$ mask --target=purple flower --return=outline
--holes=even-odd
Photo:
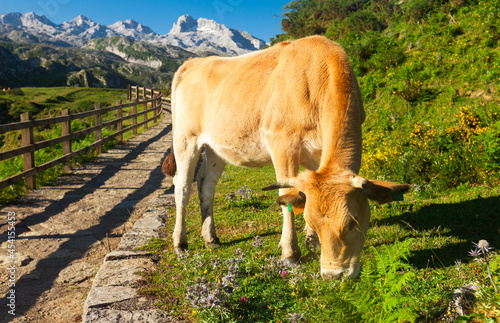
[[[254,242],[253,240],[252,245],[253,246],[257,248],[261,248],[263,243],[263,242],[262,238],[258,235],[256,236],[253,237]]]
[[[282,270],[281,274],[282,278],[284,278],[288,275],[287,274],[286,270]]]
[[[243,303],[249,302],[248,301],[248,299],[244,296],[243,296],[240,298],[240,302]]]
[[[481,250],[479,249],[473,249],[469,251],[469,256],[476,258],[480,257],[481,255]]]
[[[300,322],[305,321],[304,314],[306,313],[294,313],[292,314],[287,314],[290,316],[285,318],[291,322]]]

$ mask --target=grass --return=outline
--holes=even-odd
[[[93,110],[96,103],[100,103],[102,108],[114,105],[119,101],[126,102],[126,90],[59,87],[57,88],[22,88],[14,89],[5,93],[1,92],[0,98],[2,105],[2,119],[12,122],[19,121],[19,114],[31,111],[35,119],[46,118],[60,116],[63,109],[70,109],[70,113],[75,113]],[[0,162],[0,180],[13,176],[23,170],[23,157],[20,156]],[[27,192],[24,186],[24,179],[0,191],[0,204],[8,204]],[[61,143],[35,152],[35,165],[40,165],[63,155]],[[35,142],[56,138],[62,135],[62,128],[61,123],[46,127],[38,127],[34,129]],[[0,152],[17,148],[21,146],[21,131],[16,131],[0,135]],[[64,174],[63,165],[59,165],[35,176],[38,188]],[[72,152],[92,144],[95,140],[95,132],[72,141]],[[94,116],[72,121],[71,126],[72,133],[95,125]],[[74,166],[84,163],[97,156],[94,150],[73,160]],[[102,116],[102,123],[116,118],[117,112],[113,111]],[[103,138],[117,131],[115,126],[102,129]],[[103,152],[116,144],[118,139],[114,138],[103,145]],[[123,122],[123,128],[132,125],[132,118]],[[124,134],[123,139],[127,140],[134,134],[130,131]],[[132,107],[123,110],[123,116],[132,113]],[[144,120],[143,116],[138,116],[138,123]],[[138,112],[142,111],[143,105],[138,105]],[[138,133],[142,132],[144,128],[140,126]],[[153,114],[149,113],[149,118]]]
[[[462,321],[482,322],[500,320],[500,297],[495,293],[485,272],[484,263],[475,261],[467,254],[481,238],[488,240],[491,246],[500,246],[499,228],[500,188],[484,186],[462,187],[429,197],[413,190],[406,197],[406,201],[383,205],[371,204],[371,224],[362,256],[362,272],[359,279],[325,283],[319,275],[319,255],[305,250],[304,218],[297,215],[296,226],[303,255],[299,267],[288,268],[279,261],[280,251],[278,247],[281,231],[281,217],[275,194],[262,194],[260,188],[275,181],[273,167],[251,170],[228,166],[218,185],[215,204],[215,218],[218,236],[223,243],[219,249],[206,249],[200,234],[200,217],[197,194],[193,194],[188,208],[187,223],[189,254],[180,258],[173,254],[170,238],[155,241],[147,247],[164,256],[157,266],[143,275],[143,293],[157,297],[159,306],[175,315],[189,321],[266,322],[280,322],[297,320],[301,316],[311,322],[345,322],[432,321],[447,315],[446,308],[454,290],[471,282],[479,283],[481,296],[469,309]],[[500,272],[499,259],[494,257],[493,279],[498,282]],[[200,306],[210,296],[221,299],[221,305]],[[245,186],[251,191],[245,200],[236,192]],[[168,218],[167,223],[168,231],[173,230],[174,218]],[[256,236],[260,237],[263,246],[255,248]],[[235,278],[231,283],[224,285],[229,275]],[[232,191],[238,200],[226,198]],[[219,292],[226,287],[231,293]]]

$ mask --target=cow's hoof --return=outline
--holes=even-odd
[[[216,238],[211,241],[213,242],[206,243],[206,247],[210,249],[215,249],[221,247],[221,244],[219,238]]]
[[[174,247],[173,250],[177,255],[181,255],[188,251],[188,246],[186,243],[185,245],[177,246],[179,247]]]
[[[305,241],[305,245],[307,249],[313,252],[319,252],[321,248],[321,246],[318,235],[316,234],[312,235],[310,235],[306,237]]]
[[[297,264],[298,260],[292,257],[287,257],[282,259],[285,266],[289,267]]]

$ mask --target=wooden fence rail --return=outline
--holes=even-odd
[[[8,178],[0,181],[0,190],[21,180],[26,177],[26,187],[33,190],[36,186],[35,181],[36,174],[65,162],[65,171],[71,170],[71,160],[90,151],[94,147],[99,155],[102,151],[102,145],[117,136],[120,143],[123,139],[123,134],[131,130],[136,135],[138,127],[143,126],[146,130],[150,121],[156,123],[163,109],[162,91],[141,87],[142,91],[138,91],[139,87],[128,86],[128,96],[132,99],[133,103],[122,104],[119,100],[116,106],[103,108],[97,103],[94,110],[75,114],[70,114],[68,109],[62,111],[62,116],[58,117],[34,120],[29,112],[21,115],[21,122],[0,125],[0,134],[13,131],[22,130],[22,147],[0,153],[0,161],[23,155],[24,165],[24,171]],[[43,148],[49,147],[61,143],[63,144],[63,156],[41,165],[35,165],[34,152]],[[62,136],[39,142],[34,142],[33,128],[62,123]],[[97,133],[95,142],[74,152],[71,151],[71,141],[93,132]],[[71,121],[85,118],[94,116],[95,125],[83,130],[71,132]],[[101,119],[102,114],[117,110],[117,118],[103,123]],[[101,129],[114,125],[118,126],[116,132],[103,138]],[[132,113],[123,117],[123,109],[132,107]],[[123,129],[123,121],[132,119],[132,125]],[[131,98],[131,89],[135,90],[136,98]],[[137,112],[137,105],[142,105],[143,111]],[[138,123],[138,116],[144,116],[143,121]],[[152,112],[153,116],[149,119],[147,114]],[[147,108],[148,102],[151,107]]]

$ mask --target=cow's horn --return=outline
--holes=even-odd
[[[353,175],[351,178],[351,182],[354,188],[359,188],[361,189],[366,187],[369,182],[368,180],[362,177],[357,175]]]
[[[264,191],[274,190],[282,188],[294,188],[296,183],[296,180],[294,179],[285,179],[273,184],[263,188],[261,189]]]

